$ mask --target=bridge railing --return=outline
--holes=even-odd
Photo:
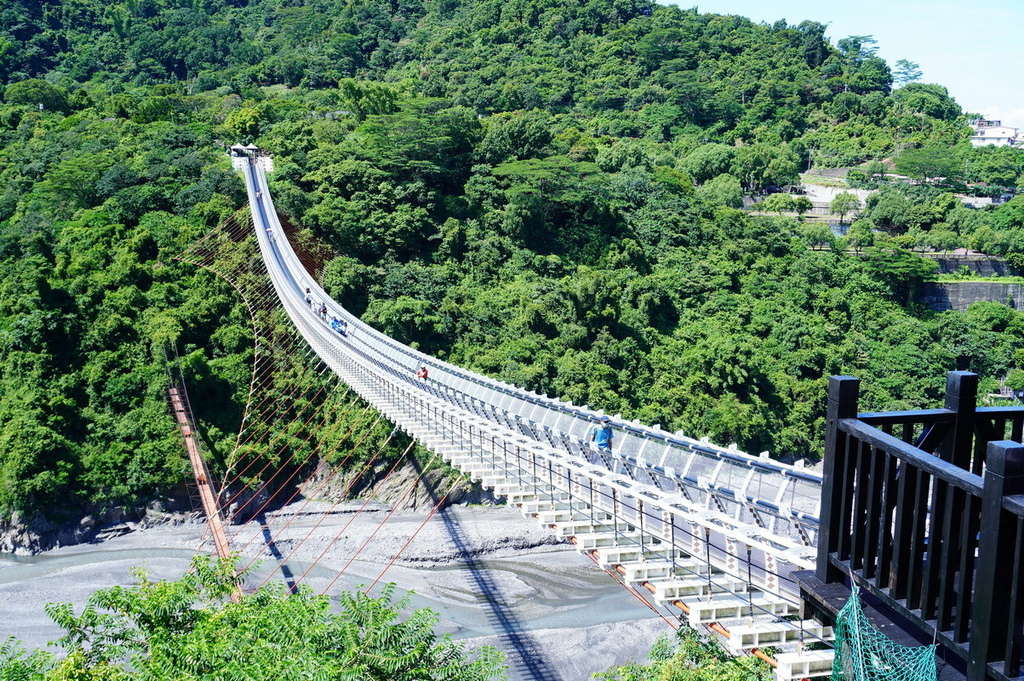
[[[977,375],[965,371],[948,374],[945,409],[857,415],[859,381],[851,377],[831,377],[829,388],[829,404],[816,577],[825,583],[852,580],[920,629],[924,640],[935,640],[959,659],[971,681],[1020,677],[1024,636],[1024,447],[1020,444],[1024,407],[977,408]]]
[[[257,235],[270,272],[286,307],[312,324],[326,324],[305,304],[306,288],[317,303],[326,305],[328,315],[347,321],[349,332],[345,339],[335,339],[400,380],[421,389],[444,390],[436,397],[457,403],[474,414],[502,424],[537,441],[559,447],[571,455],[588,456],[587,434],[600,412],[544,396],[466,370],[420,352],[390,338],[358,320],[331,299],[307,273],[285,238],[272,203],[265,175],[257,163],[244,166]],[[615,472],[656,481],[664,489],[673,488],[692,499],[700,499],[709,510],[726,512],[737,521],[764,528],[811,546],[816,538],[821,477],[817,473],[665,431],[615,416],[611,419],[615,435],[615,455],[604,462]],[[417,381],[414,374],[419,366],[427,366],[430,377],[428,382]]]

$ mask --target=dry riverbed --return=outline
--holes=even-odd
[[[402,592],[413,590],[412,605],[432,608],[441,616],[440,631],[466,641],[467,646],[492,645],[507,653],[511,681],[576,681],[628,661],[643,661],[657,635],[671,633],[670,627],[586,558],[513,509],[502,507],[454,507],[423,524],[425,513],[401,511],[382,523],[388,512],[382,506],[356,515],[351,508],[296,505],[266,516],[266,522],[229,527],[232,549],[241,553],[244,562],[259,561],[247,587],[254,588],[267,579],[292,579],[329,592],[394,581]],[[133,582],[132,569],[142,567],[155,579],[176,579],[183,573],[196,549],[210,553],[212,546],[201,523],[160,524],[95,543],[61,548],[30,558],[0,556],[0,641],[12,635],[31,647],[43,646],[60,634],[42,610],[47,602],[69,601],[79,606],[98,588]]]

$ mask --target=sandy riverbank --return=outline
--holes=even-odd
[[[423,524],[424,513],[397,513],[383,525],[384,508],[356,515],[348,509],[309,506],[268,514],[265,528],[256,522],[230,528],[232,547],[247,561],[263,561],[247,585],[255,588],[267,578],[300,580],[319,592],[337,579],[329,591],[354,588],[377,580],[396,583],[400,589],[414,591],[413,606],[434,608],[442,618],[440,629],[466,641],[468,646],[492,645],[507,653],[512,681],[575,681],[631,660],[643,661],[655,637],[672,629],[590,561],[565,544],[556,543],[550,532],[508,508],[455,507]],[[65,547],[31,558],[0,558],[0,640],[14,635],[30,647],[42,646],[59,634],[42,610],[46,602],[68,601],[80,606],[96,588],[131,583],[131,569],[144,566],[155,579],[175,579],[182,574],[197,546],[211,552],[211,543],[202,541],[205,525],[191,523],[153,527],[93,544]],[[413,533],[414,537],[391,568],[384,569]],[[286,571],[278,570],[275,555],[286,560]]]

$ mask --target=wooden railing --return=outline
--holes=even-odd
[[[859,379],[843,376],[830,378],[821,516],[816,577],[823,582],[854,581],[960,659],[970,681],[1014,679],[1020,677],[1024,615],[1024,448],[1021,444],[1024,407],[977,408],[977,375],[965,371],[949,373],[944,409],[870,414],[857,414]]]

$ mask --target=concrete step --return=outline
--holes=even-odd
[[[762,593],[747,596],[717,595],[710,597],[677,599],[689,609],[687,616],[691,628],[723,620],[749,617],[776,616],[786,616],[800,613],[800,606]]]
[[[581,532],[574,535],[577,550],[582,551],[610,548],[622,548],[640,550],[641,544],[641,535],[636,532],[620,532],[616,533],[609,529],[608,531],[603,531],[587,533]],[[650,537],[643,537],[645,543],[650,541]]]
[[[624,581],[631,583],[650,582],[657,580],[703,574],[707,573],[709,569],[706,563],[698,559],[684,558],[674,562],[658,560],[635,562],[620,565],[620,572],[623,576]]]
[[[683,601],[689,598],[703,599],[718,594],[745,594],[749,589],[749,585],[742,580],[719,573],[712,575],[710,580],[705,576],[697,576],[660,581],[646,582],[652,590],[653,598],[658,605],[666,605],[678,600]]]
[[[536,513],[538,521],[546,525],[583,521],[596,521],[604,523],[612,519],[612,515],[604,512],[592,512],[587,508],[580,508],[578,504],[573,504],[574,507],[570,510],[567,503],[566,508],[543,510]]]
[[[508,477],[499,473],[494,474],[485,474],[481,475],[477,478],[483,487],[492,489],[502,485],[506,485],[511,482]]]
[[[602,534],[614,534],[614,521],[610,518],[603,520],[591,518],[583,518],[585,519],[560,522],[552,524],[556,531],[556,535],[562,537],[569,537],[590,536]]]
[[[509,505],[518,505],[522,513],[529,515],[535,514],[541,510],[549,510],[559,507],[567,507],[569,497],[567,493],[548,490],[543,490],[535,488],[525,488],[513,485],[495,487],[495,494],[506,496]]]
[[[727,627],[731,637],[725,641],[728,650],[735,655],[742,655],[753,649],[771,646],[777,647],[802,642],[828,641],[834,639],[832,627],[822,625],[813,619],[795,622],[757,622],[747,625],[735,625]]]
[[[777,681],[792,681],[803,679],[830,677],[832,672],[832,665],[834,658],[834,650],[819,650],[777,654],[775,658],[778,664],[775,671],[775,677]]]
[[[689,555],[678,549],[674,549],[668,544],[655,544],[647,542],[642,549],[639,545],[596,548],[592,551],[601,566],[624,566],[653,561],[689,559]]]
[[[484,470],[491,471],[496,469],[488,462],[482,461],[480,457],[460,451],[455,453],[450,457],[446,457],[446,461],[451,465],[464,471],[469,470]]]

